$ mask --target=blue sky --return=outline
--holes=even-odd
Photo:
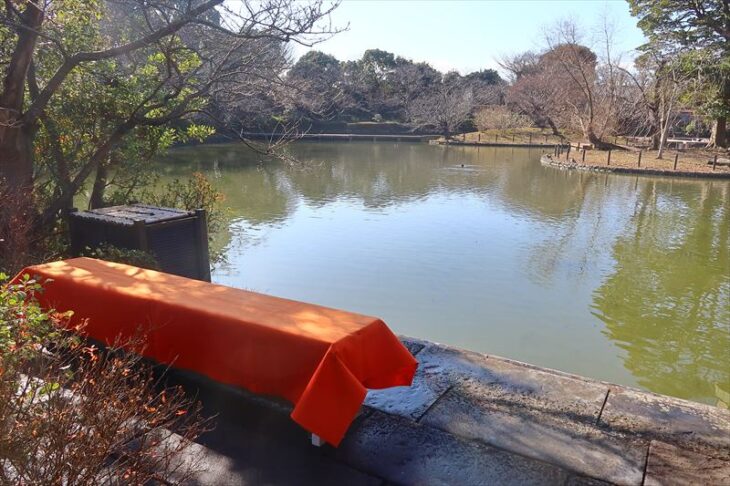
[[[496,61],[500,56],[530,49],[539,50],[544,27],[561,19],[573,18],[585,26],[586,34],[590,37],[601,23],[601,19],[604,13],[615,27],[616,50],[629,56],[631,51],[644,42],[644,38],[629,10],[627,2],[623,0],[571,0],[555,1],[543,0],[487,1],[429,0],[344,0],[331,19],[335,25],[343,27],[349,24],[350,29],[314,47],[343,60],[357,59],[368,48],[380,48],[417,61],[426,61],[442,71],[453,69],[465,73],[485,68],[498,68]],[[297,58],[309,49],[295,46],[294,54]]]

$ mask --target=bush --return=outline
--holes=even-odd
[[[199,405],[187,399],[181,389],[159,388],[151,369],[137,356],[126,351],[141,349],[142,340],[131,340],[102,351],[65,330],[70,315],[41,310],[36,300],[37,293],[42,291],[40,284],[26,276],[19,284],[0,284],[0,484],[20,485],[29,484],[147,484],[153,481],[181,480],[189,476],[196,464],[180,460],[180,455],[204,429],[205,423],[199,416]],[[83,326],[77,326],[73,331],[83,334]]]
[[[210,259],[211,263],[219,263],[223,258],[223,252],[212,249],[217,247],[214,243],[218,233],[223,229],[226,222],[226,210],[223,206],[224,197],[223,193],[217,190],[205,175],[196,171],[190,179],[184,180],[177,179],[156,190],[148,189],[138,195],[137,199],[151,205],[189,210],[205,209],[207,214],[208,236],[211,242]]]
[[[110,244],[105,243],[96,248],[87,248],[82,252],[83,256],[114,262],[123,263],[139,267],[155,270],[160,270],[159,263],[153,254],[142,250],[120,248]]]
[[[528,117],[512,111],[503,106],[481,108],[474,116],[474,121],[478,130],[482,131],[495,129],[500,130],[508,130],[522,128],[532,127],[532,122]]]

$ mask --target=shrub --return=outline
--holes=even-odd
[[[503,106],[494,106],[480,109],[474,116],[474,121],[478,130],[482,131],[494,129],[503,130],[507,130],[530,127],[533,125],[531,121],[528,117],[512,111]]]
[[[153,481],[185,480],[197,465],[180,460],[180,455],[206,427],[199,414],[199,405],[188,400],[180,388],[160,388],[149,366],[142,363],[138,355],[126,351],[141,349],[142,340],[130,340],[102,351],[65,330],[70,315],[41,310],[36,300],[37,293],[42,291],[40,284],[26,276],[19,284],[0,284],[0,484],[147,484]],[[77,326],[73,331],[83,334],[83,326]]]
[[[153,254],[142,250],[120,248],[110,244],[105,243],[96,248],[86,248],[83,252],[83,256],[114,262],[123,263],[139,267],[155,270],[160,270],[159,263]]]
[[[151,205],[189,210],[205,209],[207,214],[208,235],[211,242],[210,249],[210,261],[216,264],[224,258],[221,250],[216,251],[215,238],[225,225],[227,212],[223,205],[224,197],[223,193],[216,189],[206,176],[199,172],[194,172],[192,177],[186,180],[175,179],[156,190],[148,189],[137,195],[137,199]]]

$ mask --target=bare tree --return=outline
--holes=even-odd
[[[444,75],[441,81],[433,85],[411,100],[407,107],[408,116],[414,125],[422,127],[428,126],[436,128],[446,139],[450,138],[461,125],[470,120],[475,110],[481,106],[497,103],[501,96],[501,87],[496,85],[469,78],[462,78],[456,71]]]
[[[399,107],[405,117],[407,117],[407,108],[415,99],[441,81],[442,75],[441,73],[428,64],[423,62],[415,63],[399,57],[396,60],[396,66],[389,75],[388,81],[391,88],[389,95],[392,99],[391,104]]]
[[[408,114],[411,120],[416,126],[425,127],[430,126],[436,128],[446,139],[450,139],[452,135],[462,124],[468,120],[475,106],[473,89],[460,83],[449,83],[441,82],[411,101],[408,106]]]
[[[621,67],[631,83],[631,90],[634,94],[636,110],[633,111],[633,120],[628,122],[632,129],[632,134],[650,137],[650,148],[656,151],[659,147],[661,135],[659,109],[658,82],[656,75],[658,66],[654,62],[655,60],[645,56],[641,56],[635,62],[635,70],[631,70]]]
[[[622,55],[615,52],[615,27],[608,12],[604,12],[599,25],[596,46],[599,61],[596,72],[597,78],[595,87],[597,110],[599,114],[597,121],[597,131],[602,139],[626,130],[624,124],[636,110],[638,95],[631,82],[630,77],[622,67]]]
[[[612,30],[609,22],[603,22],[596,51],[585,45],[584,36],[574,21],[565,19],[546,30],[545,41],[548,49],[540,58],[539,64],[543,75],[549,77],[553,85],[551,104],[548,108],[548,112],[555,112],[563,125],[577,128],[588,142],[599,148],[609,148],[610,144],[604,140],[606,136],[615,134],[619,127],[619,122],[635,104],[633,96],[628,96],[629,79],[625,72],[617,67],[620,63],[620,58],[616,58],[612,51],[613,39]]]
[[[539,65],[532,69],[523,71],[506,90],[506,101],[508,106],[529,117],[535,125],[542,127],[548,126],[556,136],[563,136],[558,126],[558,120],[564,119],[563,113],[564,105],[560,101],[563,92],[558,80],[553,77],[548,70],[544,70]]]
[[[492,129],[507,130],[530,127],[532,123],[529,117],[511,110],[505,106],[492,106],[482,108],[476,111],[474,118],[475,124],[479,130],[487,130]]]
[[[547,75],[555,81],[560,89],[557,99],[569,109],[564,112],[570,115],[570,120],[577,124],[586,140],[597,147],[601,147],[605,145],[597,132],[598,100],[596,89],[597,75],[596,71],[597,63],[597,57],[591,49],[583,45],[582,38],[577,26],[573,21],[566,20],[555,24],[551,29],[546,30],[545,39],[548,50],[541,58],[541,63]]]
[[[539,68],[538,64],[540,55],[532,51],[524,51],[526,52],[510,55],[505,55],[498,59],[498,63],[508,74],[508,80],[514,83],[525,76],[535,73]]]

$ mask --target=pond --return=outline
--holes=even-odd
[[[228,226],[218,238],[227,260],[214,269],[213,280],[218,283],[382,317],[395,332],[670,395],[713,404],[730,390],[730,182],[559,171],[539,164],[540,149],[435,146],[421,143],[298,142],[287,148],[299,163],[266,160],[240,145],[210,145],[173,149],[160,165],[165,178],[182,177],[201,170],[224,192],[230,212]]]

